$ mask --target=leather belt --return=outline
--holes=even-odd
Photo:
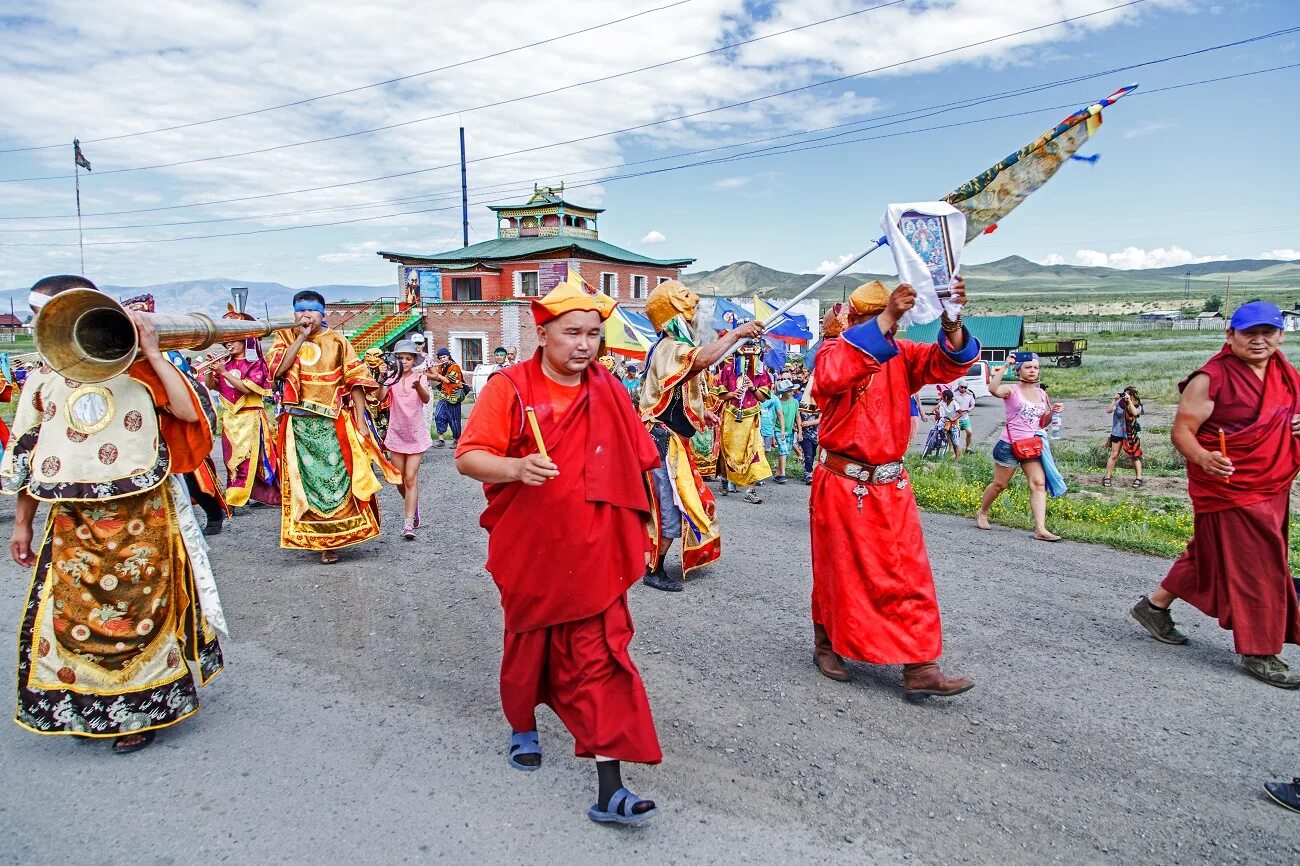
[[[821,448],[818,455],[818,464],[832,473],[861,484],[871,484],[875,485],[897,483],[904,478],[904,464],[899,461],[876,465],[854,461],[840,454]]]

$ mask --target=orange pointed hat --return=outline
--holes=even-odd
[[[855,314],[862,316],[878,315],[886,309],[889,303],[890,291],[879,279],[863,285],[854,290],[849,299]]]
[[[532,300],[532,311],[537,325],[543,325],[569,312],[580,311],[597,312],[603,322],[611,315],[617,303],[607,295],[594,291],[580,281],[567,280],[558,285],[544,297]]]

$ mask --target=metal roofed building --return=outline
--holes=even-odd
[[[981,359],[995,363],[1004,362],[1010,352],[1014,351],[1024,343],[1024,317],[1014,316],[965,316],[962,320],[973,337],[980,342],[981,350]],[[936,321],[922,325],[912,325],[901,335],[906,339],[920,343],[931,343],[935,341],[940,323]]]
[[[653,287],[678,275],[695,260],[691,258],[652,258],[600,240],[597,224],[604,209],[581,206],[565,200],[562,187],[537,187],[527,202],[490,207],[498,221],[498,238],[442,252],[426,253],[379,251],[378,255],[398,265],[398,297],[421,307],[433,347],[446,346],[468,371],[487,358],[496,346],[518,348],[521,358],[532,352],[536,345],[528,299],[546,294],[575,269],[588,285],[639,311]]]

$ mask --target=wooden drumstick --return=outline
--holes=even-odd
[[[529,406],[525,408],[529,424],[535,439],[538,448],[538,452],[543,459],[550,460],[533,407]]]
[[[1228,456],[1225,431],[1219,427],[1218,432],[1220,451],[1221,455],[1226,459]],[[1226,484],[1231,482],[1229,476],[1223,476],[1223,482]]]

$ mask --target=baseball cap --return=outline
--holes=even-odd
[[[1254,301],[1241,305],[1233,314],[1229,323],[1232,330],[1242,330],[1261,325],[1265,325],[1280,329],[1284,327],[1283,317],[1281,311],[1275,304],[1265,301]]]
[[[411,334],[409,338],[412,341],[416,343],[424,343],[426,339],[424,333],[416,332]]]
[[[964,380],[957,385],[958,390],[966,390],[970,387],[968,385]]]

